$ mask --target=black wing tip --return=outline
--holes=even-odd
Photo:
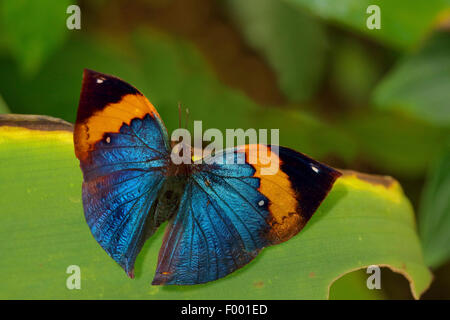
[[[280,147],[279,151],[279,155],[282,162],[280,169],[289,176],[289,179],[297,195],[299,211],[303,213],[306,222],[311,218],[325,198],[327,197],[335,182],[343,173],[327,165],[313,159],[297,151],[284,147]]]
[[[100,74],[104,75],[103,73],[96,71],[92,69],[86,68],[83,69],[84,74]]]
[[[118,77],[110,74],[104,73],[87,68],[83,68],[83,81],[96,81],[97,79],[106,80],[116,80],[121,82],[128,86],[129,86],[136,90],[136,89],[125,81]]]
[[[83,78],[77,117],[77,123],[82,122],[90,117],[94,113],[102,110],[109,104],[119,102],[125,95],[132,94],[141,94],[137,89],[128,83],[114,76],[89,69],[85,68],[83,71]]]
[[[342,176],[342,172],[332,167],[318,161],[302,153],[292,149],[286,147],[278,146],[279,150],[279,156],[283,163],[290,164],[296,163],[300,163],[307,167],[313,168],[313,166],[316,166],[318,170],[319,168],[321,173],[328,175],[335,180],[341,176]]]
[[[103,74],[94,70],[86,68],[84,68],[83,71],[83,78],[88,77],[94,76],[98,74],[103,75]]]

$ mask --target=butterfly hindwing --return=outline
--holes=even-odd
[[[221,278],[250,262],[262,248],[285,241],[298,233],[305,225],[327,194],[340,173],[295,151],[280,147],[278,153],[263,145],[250,145],[236,148],[229,152],[225,151],[218,157],[223,157],[223,163],[203,164],[196,164],[198,167],[189,179],[177,213],[166,232],[153,284],[176,284],[185,285],[203,283]],[[264,157],[276,157],[277,169],[269,174],[262,174],[268,163]],[[250,163],[251,153],[255,151],[265,151],[257,154],[257,161]],[[245,163],[237,162],[243,158]],[[228,162],[230,158],[235,162]]]
[[[79,159],[84,178],[83,187],[83,202],[86,220],[94,237],[106,252],[132,277],[135,260],[150,230],[154,229],[149,218],[149,213],[165,180],[164,173],[169,157],[169,150],[166,130],[154,107],[140,92],[120,79],[85,69],[83,77],[83,84],[74,135],[75,153]]]

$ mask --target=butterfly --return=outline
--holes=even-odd
[[[83,173],[82,195],[85,219],[94,238],[107,253],[133,278],[135,261],[145,242],[163,222],[168,221],[152,285],[191,285],[209,282],[224,277],[247,264],[265,247],[286,241],[296,235],[305,225],[327,195],[340,173],[336,170],[293,150],[280,146],[275,153],[272,146],[259,144],[239,146],[216,153],[214,157],[244,157],[244,163],[214,162],[199,162],[175,164],[171,160],[172,145],[169,140],[167,131],[154,106],[134,87],[116,77],[85,69],[83,75],[82,87],[74,132],[75,153]],[[278,170],[270,175],[261,174],[265,164],[261,156],[263,150],[278,160]],[[252,151],[258,155],[255,161],[248,161]]]

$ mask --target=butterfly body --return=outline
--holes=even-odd
[[[157,199],[157,203],[155,211],[155,221],[159,222],[158,226],[163,222],[168,221],[176,212],[180,203],[187,181],[187,176],[173,176],[168,178],[162,188],[159,196]]]
[[[171,284],[188,285],[202,283],[219,279],[250,262],[265,247],[286,241],[297,234],[306,224],[327,194],[340,173],[331,168],[288,148],[262,145],[249,145],[223,150],[214,155],[215,162],[207,157],[191,163],[175,164],[171,159],[172,147],[163,123],[153,105],[136,89],[117,78],[85,69],[74,137],[75,149],[83,174],[83,204],[87,223],[95,239],[110,256],[132,277],[135,261],[144,243],[164,221],[169,221],[160,251],[153,284]],[[267,158],[278,160],[277,170],[269,175],[263,173],[267,166]],[[252,160],[253,151],[257,154],[256,162]]]

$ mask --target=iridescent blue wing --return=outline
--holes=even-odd
[[[272,152],[270,148],[263,145],[247,145],[215,157],[224,159],[223,164],[197,164],[187,185],[177,213],[166,232],[165,238],[160,252],[158,264],[153,284],[170,284],[189,285],[202,283],[219,279],[250,262],[262,248],[288,240],[303,228],[326,196],[340,173],[329,167],[292,150],[280,147],[278,152]],[[266,159],[276,159],[276,170],[272,170]],[[253,151],[258,152],[256,162],[250,160]]]
[[[135,259],[148,235],[155,227],[149,214],[165,179],[163,173],[169,158],[167,132],[158,114],[152,104],[135,88],[117,78],[85,69],[80,100],[74,134],[75,152],[79,160],[84,178],[82,190],[85,218],[95,239],[110,256],[132,277]]]

